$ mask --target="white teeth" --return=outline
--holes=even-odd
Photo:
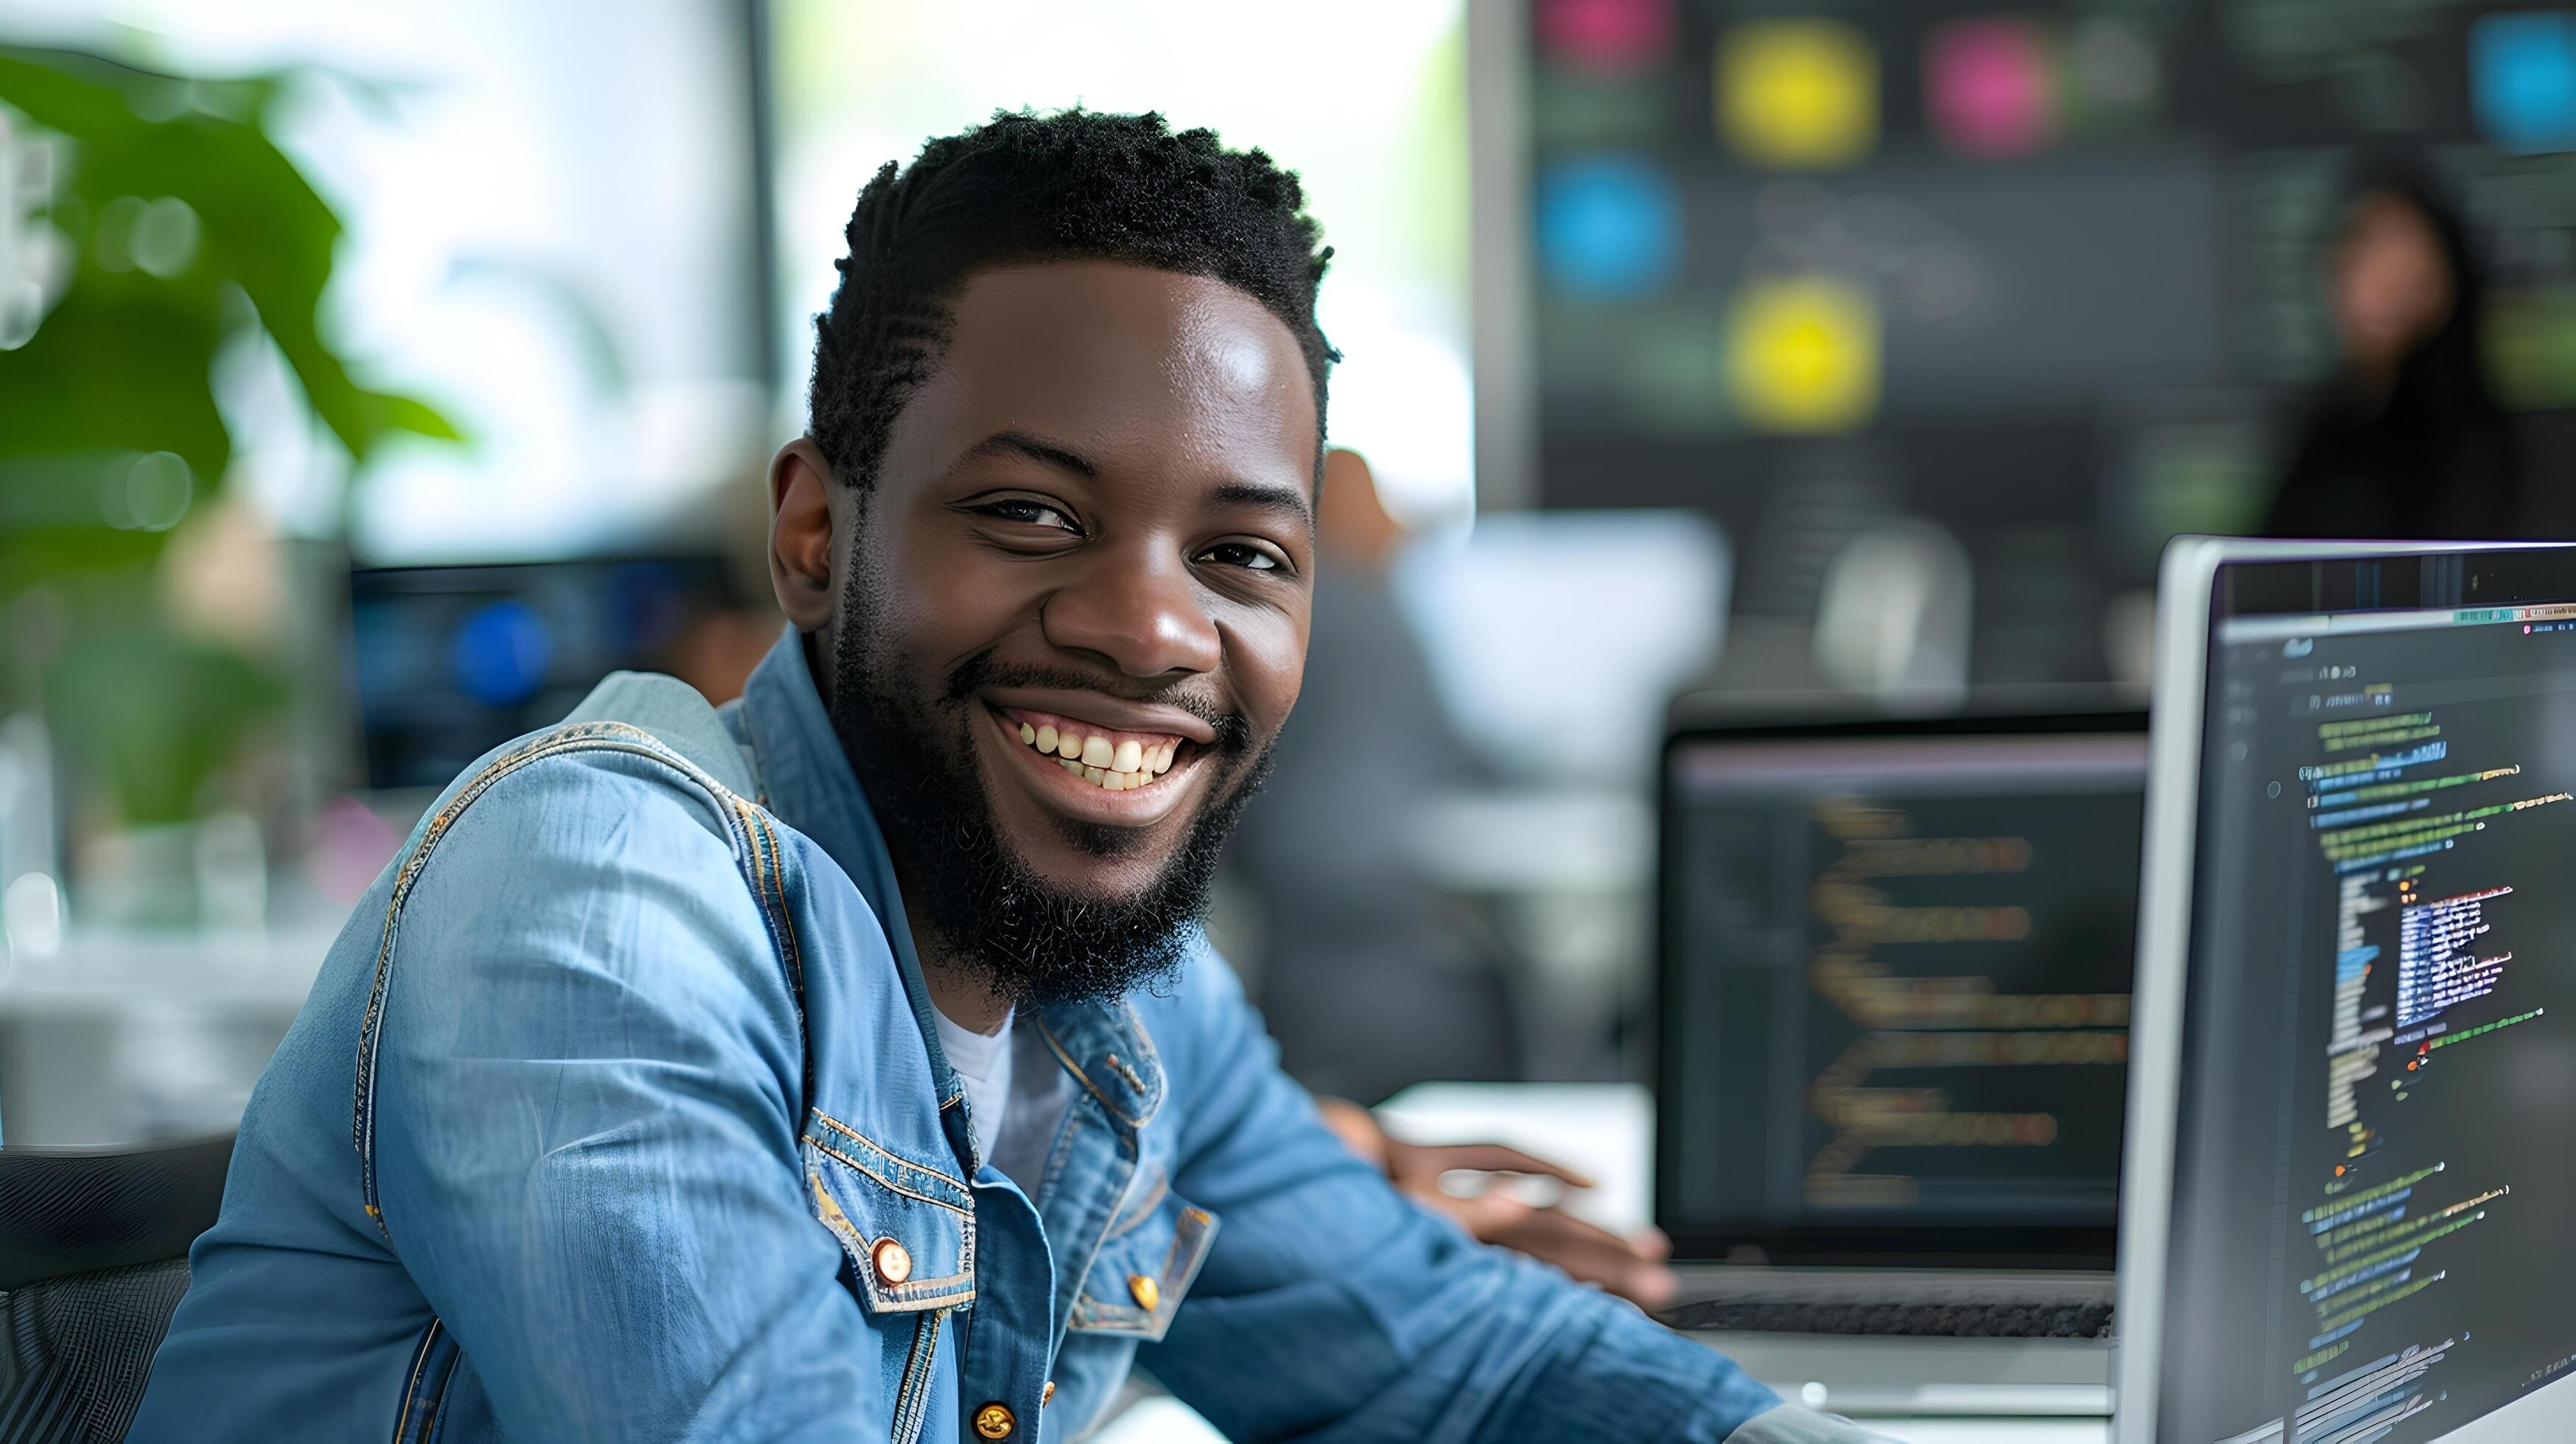
[[[1108,737],[1061,730],[1055,726],[1017,723],[1021,742],[1059,760],[1066,770],[1105,790],[1120,791],[1142,788],[1172,767],[1180,744],[1176,741],[1150,745],[1134,739],[1113,743]]]

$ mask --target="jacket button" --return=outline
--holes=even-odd
[[[874,1270],[881,1283],[888,1287],[900,1286],[911,1277],[913,1262],[908,1250],[894,1238],[888,1237],[877,1241],[871,1252],[871,1259]]]
[[[1000,1440],[1009,1437],[1015,1429],[1016,1420],[1012,1411],[1002,1403],[992,1402],[981,1407],[973,1417],[973,1426],[977,1434],[988,1440]]]
[[[1159,1301],[1159,1287],[1156,1281],[1148,1275],[1132,1275],[1128,1281],[1130,1293],[1139,1307],[1149,1312],[1155,1310]]]
[[[1042,1407],[1051,1403],[1056,1390],[1056,1382],[1050,1379],[1044,1382],[1041,1397]]]

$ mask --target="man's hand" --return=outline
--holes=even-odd
[[[1595,1284],[1651,1310],[1670,1304],[1678,1284],[1668,1266],[1669,1242],[1659,1230],[1648,1228],[1628,1238],[1612,1233],[1552,1206],[1537,1206],[1518,1198],[1510,1186],[1514,1176],[1547,1177],[1576,1189],[1593,1187],[1591,1179],[1553,1162],[1498,1144],[1416,1145],[1389,1138],[1368,1110],[1340,1099],[1318,1098],[1325,1121],[1357,1155],[1383,1169],[1400,1192],[1456,1221],[1478,1240],[1518,1251],[1559,1267],[1579,1281]],[[1445,1175],[1481,1174],[1472,1192],[1456,1193],[1442,1186]]]

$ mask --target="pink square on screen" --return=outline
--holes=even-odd
[[[1583,69],[1622,71],[1638,68],[1661,58],[1671,45],[1674,26],[1674,0],[1540,0],[1536,20],[1539,39],[1548,57]]]
[[[1953,148],[1974,156],[1997,157],[2023,155],[2039,149],[2054,137],[2058,124],[2056,88],[2046,44],[2034,26],[2008,18],[1957,21],[1937,28],[1927,43],[1924,62],[1928,117],[1935,131]]]

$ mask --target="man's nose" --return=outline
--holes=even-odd
[[[1165,547],[1139,548],[1100,556],[1048,599],[1041,614],[1044,634],[1057,647],[1092,653],[1128,675],[1143,678],[1214,671],[1223,645],[1202,589],[1185,559]]]

